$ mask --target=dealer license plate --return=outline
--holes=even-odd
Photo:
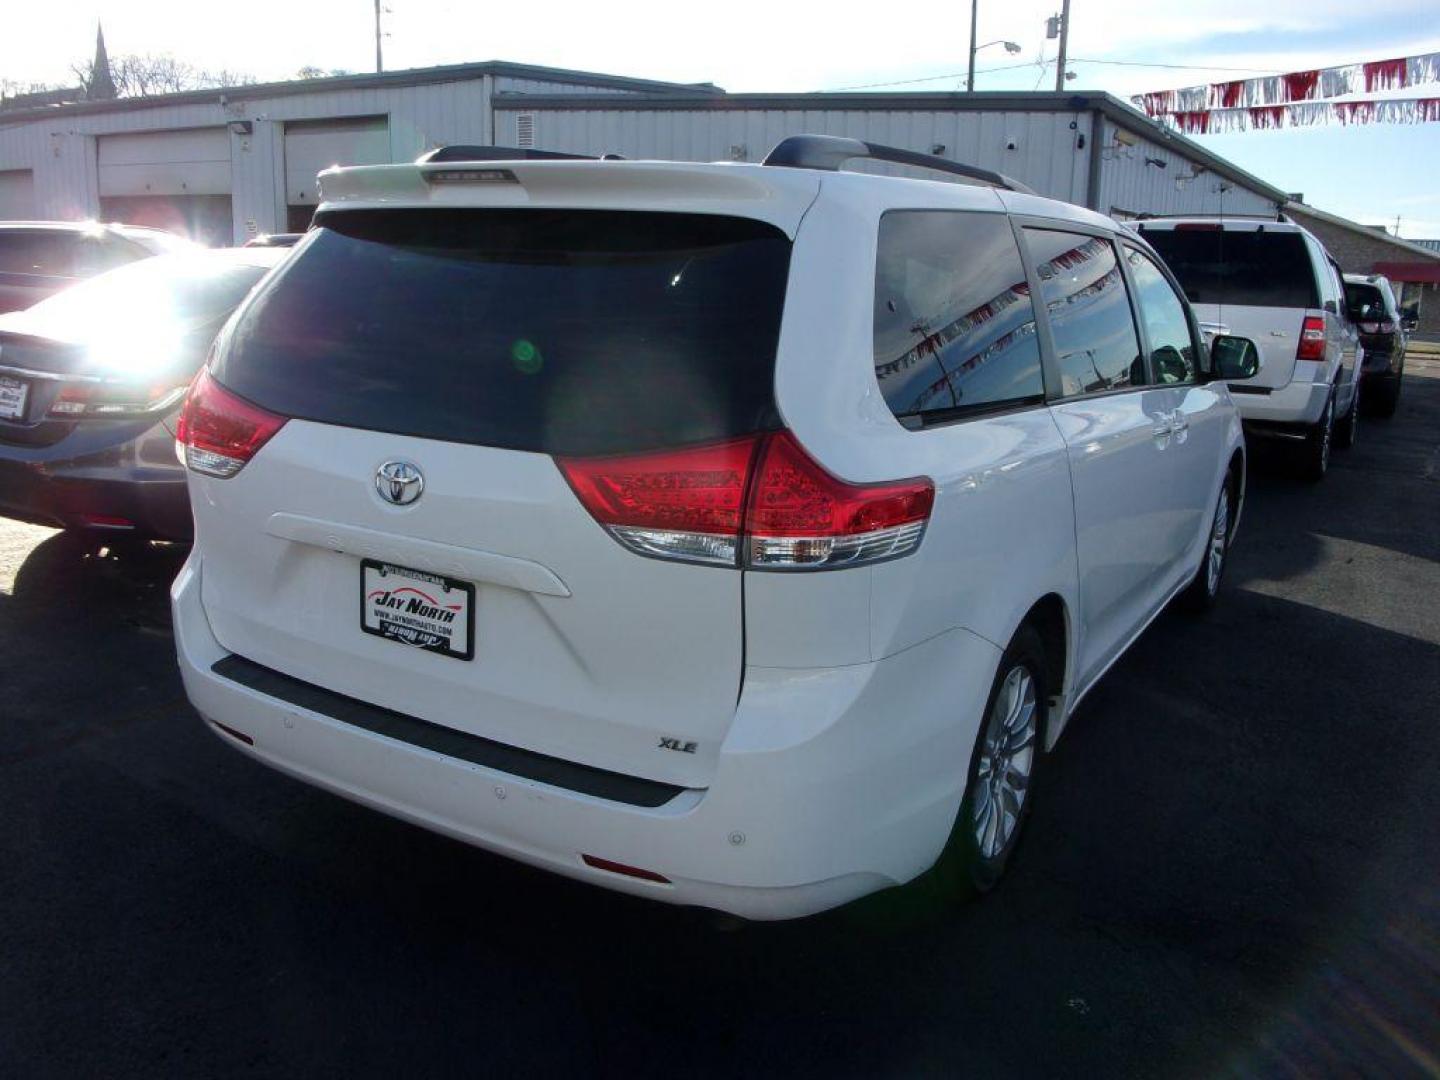
[[[0,375],[0,419],[20,419],[24,416],[29,387],[27,383],[11,377]]]
[[[362,631],[419,649],[465,660],[473,659],[473,615],[475,590],[473,584],[421,571],[370,560],[362,560]]]

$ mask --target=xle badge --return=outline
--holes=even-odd
[[[659,742],[659,748],[679,752],[694,754],[697,750],[697,743],[693,741],[682,742],[676,738],[662,737]]]

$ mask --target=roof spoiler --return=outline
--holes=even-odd
[[[535,160],[596,160],[592,156],[536,149],[493,146],[455,144],[438,147],[423,154],[416,159],[415,164]]]
[[[785,138],[773,148],[764,160],[762,165],[838,172],[847,161],[859,158],[928,169],[960,176],[1010,191],[1033,195],[1037,193],[1023,183],[997,172],[956,162],[937,156],[839,136],[804,134]]]

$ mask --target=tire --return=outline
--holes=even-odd
[[[1307,434],[1300,463],[1300,474],[1303,479],[1310,482],[1318,482],[1323,480],[1328,470],[1331,445],[1333,436],[1335,399],[1332,389],[1320,419]]]
[[[1377,387],[1367,398],[1367,410],[1374,416],[1387,419],[1393,416],[1397,409],[1404,374],[1398,373],[1380,381]]]
[[[1017,846],[1034,800],[1037,775],[1043,770],[1043,736],[1048,719],[1045,652],[1041,639],[1034,627],[1021,625],[999,662],[967,771],[965,791],[948,841],[934,867],[923,878],[933,896],[950,904],[990,890],[1000,880]],[[994,767],[996,745],[1007,744],[1011,767],[997,773]],[[1016,806],[1014,781],[1024,776]],[[994,816],[1000,808],[1010,808],[1010,813]],[[1007,729],[1013,733],[1008,739],[1001,738]],[[1002,773],[1011,782],[1001,783]]]
[[[1334,444],[1340,448],[1347,449],[1353,447],[1358,436],[1362,380],[1356,379],[1351,405],[1345,416],[1336,424],[1334,434]]]
[[[1204,613],[1215,606],[1225,569],[1228,565],[1228,553],[1233,533],[1236,494],[1232,479],[1227,477],[1216,502],[1210,530],[1200,563],[1190,583],[1180,596],[1180,606],[1191,613]]]

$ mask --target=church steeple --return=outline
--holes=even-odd
[[[97,40],[95,57],[92,66],[89,83],[86,88],[88,100],[103,100],[116,98],[117,94],[111,71],[103,35],[103,28],[97,22]]]

